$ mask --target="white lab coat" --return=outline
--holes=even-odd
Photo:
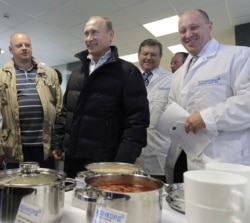
[[[245,47],[221,45],[213,38],[205,47],[199,55],[199,58],[186,75],[187,69],[191,56],[187,58],[183,66],[175,73],[171,88],[169,95],[169,103],[176,102],[190,113],[199,111],[212,138],[212,142],[207,146],[199,157],[188,157],[188,169],[203,169],[206,162],[223,162],[236,163],[250,165],[250,47]],[[167,159],[171,161],[167,165],[167,175],[172,176],[172,171],[180,150],[176,149],[177,145],[171,147]]]
[[[140,165],[144,171],[148,174],[153,175],[165,175],[165,163],[168,150],[170,143],[170,138],[162,134],[162,133],[155,129],[155,126],[159,118],[163,112],[168,102],[168,96],[173,75],[172,73],[166,71],[161,68],[156,68],[158,69],[153,70],[153,75],[147,87],[148,98],[150,111],[150,123],[149,127],[147,131],[147,146],[143,149],[141,154],[139,158],[137,159],[136,164]]]

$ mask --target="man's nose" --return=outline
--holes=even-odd
[[[191,37],[193,33],[192,30],[188,29],[187,30],[185,34],[186,34],[186,37]]]
[[[85,39],[90,41],[91,40],[92,40],[94,35],[90,34],[89,33],[86,37],[85,35]]]

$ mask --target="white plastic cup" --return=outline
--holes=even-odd
[[[209,208],[220,210],[230,211],[234,210],[234,212],[242,216],[243,222],[241,223],[245,223],[247,218],[247,199],[246,197],[248,180],[244,177],[239,175],[223,172],[218,171],[200,170],[195,170],[191,171],[184,172],[184,188],[185,186],[184,194],[185,202],[189,201],[197,205],[205,206]],[[186,211],[186,215],[190,216],[189,209],[188,207]]]
[[[205,164],[205,169],[208,170],[226,172],[240,175],[247,178],[248,180],[247,195],[246,193],[247,199],[247,211],[248,221],[246,222],[250,223],[250,166],[240,164],[226,163],[209,163]]]
[[[229,210],[223,209],[218,209],[200,205],[194,203],[188,200],[185,201],[185,206],[186,218],[188,221],[188,223],[244,223],[244,219],[242,219],[242,216],[237,212],[238,211],[233,209]]]

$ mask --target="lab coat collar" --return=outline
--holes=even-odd
[[[157,68],[156,68],[150,72],[154,73],[153,74],[152,78],[151,79],[151,80],[160,75],[165,75],[166,73],[167,72],[163,69],[159,67]],[[140,68],[139,68],[142,74],[144,73],[142,72],[146,72]]]
[[[219,44],[220,45],[218,41],[214,39],[211,39],[205,46],[202,50],[198,55],[199,57],[203,58],[203,60],[208,58],[211,57],[212,57],[217,54],[219,48]]]
[[[190,70],[196,67],[202,63],[202,61],[204,61],[216,55],[218,51],[220,43],[214,39],[209,40],[207,43],[203,48],[199,54],[197,56],[199,57],[198,61],[194,64],[192,68],[190,68]],[[186,60],[184,67],[186,68],[186,71],[187,73],[188,65],[193,57],[193,56],[189,54]]]

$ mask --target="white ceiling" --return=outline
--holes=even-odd
[[[0,0],[0,47],[7,52],[0,56],[0,66],[6,63],[11,56],[8,51],[9,39],[10,35],[17,31],[23,31],[30,35],[33,47],[33,55],[50,66],[56,66],[67,63],[77,61],[73,54],[86,48],[83,42],[83,26],[89,16],[96,15],[101,15],[109,17],[112,21],[115,29],[115,36],[113,44],[118,46],[120,56],[137,52],[140,42],[147,38],[155,38],[141,25],[149,22],[182,13],[183,11],[194,8],[199,8],[205,10],[209,15],[214,24],[213,29],[213,36],[223,43],[228,44],[235,44],[234,30],[234,26],[250,22],[250,0]],[[167,48],[167,46],[179,44],[178,33],[156,38],[164,45],[164,56],[161,63],[162,68],[169,70],[169,65],[172,54]],[[6,14],[10,18],[5,18]],[[164,30],[168,27],[162,27]]]

